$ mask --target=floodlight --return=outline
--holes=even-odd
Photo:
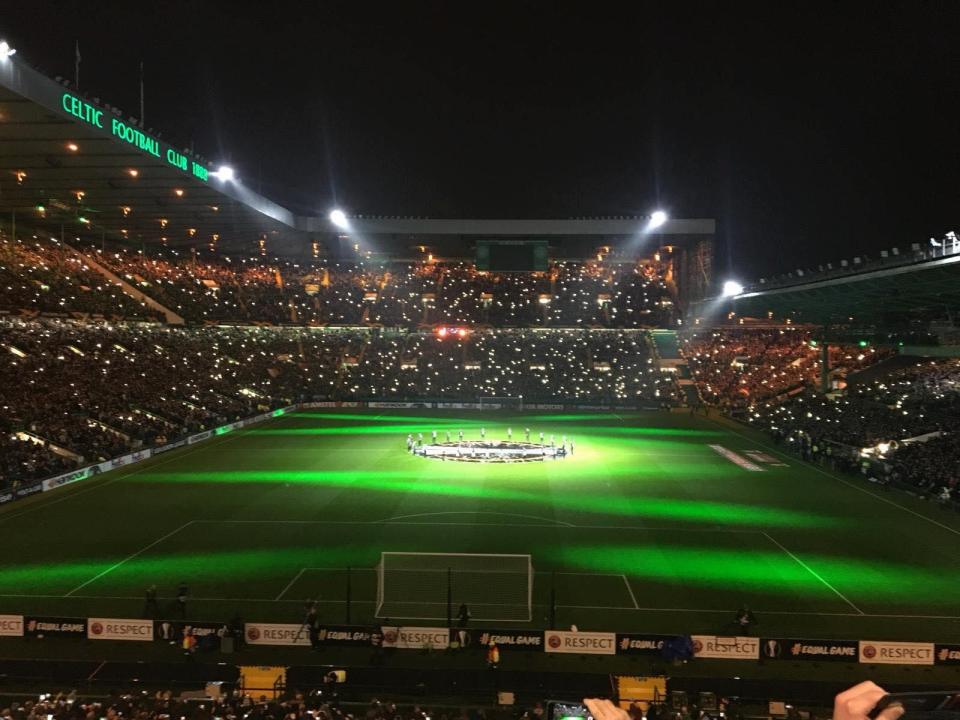
[[[349,229],[349,222],[345,213],[340,209],[334,209],[329,214],[330,221],[336,226],[342,229]]]
[[[212,174],[223,182],[228,182],[234,180],[235,174],[234,170],[232,167],[225,165],[221,165],[217,171]]]
[[[743,293],[744,286],[737,282],[732,280],[728,280],[723,283],[722,294],[723,297],[732,297]]]
[[[13,48],[5,41],[0,41],[0,60],[4,60],[16,54],[17,50]]]
[[[668,220],[668,216],[666,212],[662,210],[656,210],[651,214],[647,229],[648,230],[652,230],[661,227]]]

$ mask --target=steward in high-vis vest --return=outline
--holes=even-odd
[[[493,669],[497,669],[500,661],[500,652],[496,642],[491,642],[488,648],[487,655],[487,660],[488,668]]]

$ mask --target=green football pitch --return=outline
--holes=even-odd
[[[956,641],[960,635],[960,517],[928,503],[829,472],[778,453],[749,429],[685,412],[564,413],[343,409],[294,413],[2,508],[0,517],[0,612],[70,616],[137,617],[142,613],[144,588],[156,583],[165,612],[181,580],[190,587],[189,618],[220,621],[238,614],[246,620],[293,622],[302,618],[305,598],[320,597],[323,620],[335,623],[350,622],[374,622],[377,609],[377,565],[383,552],[526,554],[534,567],[531,617],[505,626],[545,627],[553,600],[558,625],[601,630],[731,633],[733,612],[744,602],[754,609],[764,636]],[[576,452],[563,460],[515,464],[447,462],[409,455],[404,444],[408,433],[453,432],[477,439],[483,426],[488,438],[522,437],[522,428],[575,440]],[[420,625],[446,621],[446,602],[442,597],[411,612]]]

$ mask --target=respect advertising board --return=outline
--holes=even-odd
[[[19,637],[23,636],[23,616],[19,615],[0,615],[0,636],[5,637]]]
[[[760,643],[761,653],[764,658],[773,659],[850,662],[856,662],[858,658],[858,642],[849,640],[820,640],[785,638],[763,638]]]
[[[245,636],[247,644],[258,645],[309,646],[310,642],[308,630],[303,624],[295,623],[245,623]]]
[[[760,655],[760,638],[737,636],[717,636],[691,635],[694,649],[694,656],[698,658],[748,660],[758,660]]]
[[[544,647],[547,652],[556,653],[613,655],[616,651],[616,633],[565,631],[545,631],[544,636]]]
[[[934,643],[897,642],[889,641],[871,641],[859,641],[859,659],[860,663],[879,664],[924,665],[934,665]]]
[[[448,649],[450,642],[450,630],[446,628],[405,626],[383,626],[381,630],[382,634],[382,646],[386,648],[421,649]]]
[[[93,640],[153,641],[154,636],[154,620],[134,619],[100,618],[88,618],[87,625],[87,638]]]
[[[43,616],[25,616],[24,621],[24,635],[28,637],[42,638],[51,637],[66,637],[81,638],[87,635],[87,620],[82,618]]]

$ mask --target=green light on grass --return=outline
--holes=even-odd
[[[286,411],[284,411],[286,410],[281,408],[276,410],[271,413],[272,417],[276,417],[284,415]]]
[[[739,587],[776,594],[812,594],[838,597],[823,581],[854,595],[891,598],[902,596],[906,587],[926,598],[945,600],[956,591],[956,584],[944,575],[911,566],[826,556],[803,556],[806,567],[779,550],[767,550],[753,546],[733,549],[720,549],[713,547],[687,547],[659,544],[647,546],[612,545],[552,547],[544,553],[554,562],[596,572],[607,572],[658,581],[721,588]],[[820,577],[813,574],[807,567],[812,568]]]
[[[232,430],[232,426],[222,426],[214,429],[214,435],[219,436],[227,433]]]
[[[146,473],[137,476],[136,482],[217,484],[235,485],[250,484],[293,484],[363,491],[367,493],[389,493],[497,500],[542,507],[545,501],[543,490],[539,483],[532,484],[533,489],[523,489],[508,480],[498,485],[488,476],[482,474],[476,483],[461,474],[455,482],[443,478],[432,478],[426,473],[397,470],[339,471],[261,471],[240,470],[188,473]],[[643,496],[624,497],[619,495],[600,493],[592,489],[588,492],[568,490],[552,495],[549,501],[555,508],[610,516],[663,519],[697,523],[776,527],[822,527],[839,524],[835,518],[796,510],[736,503]],[[451,464],[424,460],[446,472]]]
[[[289,575],[296,568],[327,568],[372,567],[380,554],[376,547],[346,544],[338,547],[315,545],[307,547],[288,546],[264,548],[251,548],[201,552],[190,551],[143,555],[119,564],[124,558],[120,556],[47,564],[23,565],[4,569],[0,577],[0,590],[19,593],[25,590],[61,589],[75,586],[109,569],[101,581],[95,581],[85,588],[87,592],[96,595],[98,582],[108,586],[128,585],[138,593],[142,584],[163,577],[194,579],[205,582],[257,575]]]

